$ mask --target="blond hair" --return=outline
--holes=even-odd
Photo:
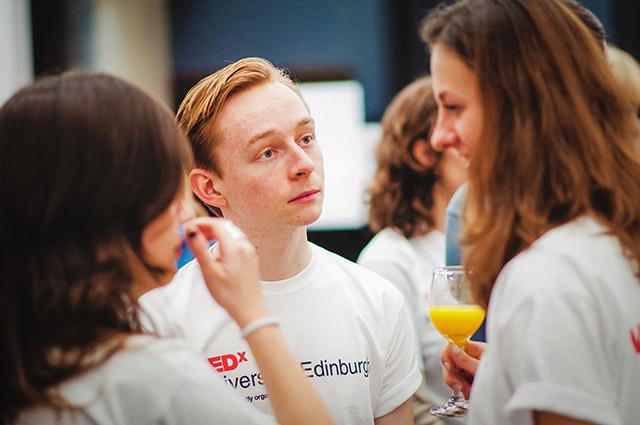
[[[296,85],[285,71],[276,67],[266,59],[254,57],[249,57],[237,61],[200,80],[196,85],[191,88],[180,105],[177,115],[178,125],[186,134],[191,144],[194,154],[195,166],[212,170],[221,175],[221,170],[215,158],[216,137],[214,127],[216,119],[228,99],[239,91],[267,82],[275,82],[283,84],[300,96],[300,92]]]

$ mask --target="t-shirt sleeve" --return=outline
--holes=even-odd
[[[401,294],[407,304],[407,308],[411,309],[411,314],[416,314],[416,309],[421,299],[421,295],[417,293],[415,286],[412,284],[410,276],[410,264],[403,264],[400,259],[390,258],[400,255],[404,257],[408,257],[405,252],[388,252],[384,259],[379,256],[362,256],[358,261],[358,263],[380,275],[395,286]]]
[[[504,408],[506,414],[535,410],[548,411],[574,418],[604,424],[621,424],[614,401],[615,384],[611,372],[612,365],[608,362],[606,352],[613,347],[606,347],[604,318],[598,316],[605,313],[594,296],[583,289],[587,286],[579,284],[580,280],[590,278],[572,267],[570,262],[557,259],[546,262],[547,267],[527,279],[546,279],[544,290],[534,292],[510,306],[509,301],[518,297],[505,297],[500,305],[510,313],[501,317],[498,342],[507,373],[507,382],[511,383],[513,391]],[[519,279],[523,280],[524,270],[511,270],[511,274],[520,274]],[[522,287],[511,289],[517,292]],[[510,285],[508,280],[503,284]]]
[[[409,262],[414,259],[414,256],[407,252],[399,251],[394,252],[383,258],[379,255],[366,255],[361,257],[358,262],[383,277],[396,287],[403,297],[407,311],[412,321],[417,339],[423,338],[424,347],[433,345],[429,333],[436,330],[428,323],[424,323],[429,321],[427,309],[422,307],[424,304],[422,296],[412,282],[409,274],[411,265]],[[417,360],[420,368],[424,368],[421,352],[421,344],[416,344]],[[438,342],[437,346],[440,350],[443,345]],[[399,255],[406,259],[406,263],[399,258]],[[438,341],[444,339],[438,334]]]
[[[383,416],[393,411],[413,395],[420,385],[422,377],[418,365],[416,351],[416,339],[414,330],[403,301],[401,295],[394,291],[388,294],[386,298],[388,303],[385,315],[387,325],[385,330],[388,343],[385,358],[385,369],[383,382],[378,404],[375,408],[374,414],[375,418]]]

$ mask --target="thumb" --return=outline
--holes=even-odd
[[[475,358],[468,354],[457,346],[458,345],[453,344],[451,350],[451,358],[456,367],[470,373],[473,376],[475,376],[478,366],[479,360]]]
[[[476,359],[480,359],[482,356],[486,345],[487,344],[483,342],[470,341],[469,340],[464,349],[464,351],[472,357]]]

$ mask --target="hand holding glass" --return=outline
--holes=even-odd
[[[432,322],[438,331],[450,342],[464,349],[471,335],[480,327],[485,315],[484,310],[473,302],[469,285],[462,266],[448,266],[434,269],[432,279],[429,301],[429,314]],[[430,413],[436,416],[453,417],[462,417],[468,415],[469,403],[460,392],[452,391],[452,394],[446,405],[432,408]]]

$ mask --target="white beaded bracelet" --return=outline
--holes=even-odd
[[[250,334],[255,331],[263,327],[271,325],[279,325],[280,323],[279,319],[274,316],[266,316],[255,320],[249,323],[242,328],[241,333],[242,337],[245,338]]]

